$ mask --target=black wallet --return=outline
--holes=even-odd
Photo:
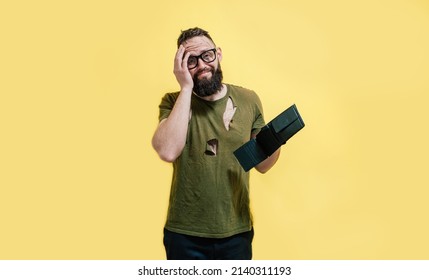
[[[295,134],[305,126],[305,125],[299,113],[295,104],[287,109],[262,128],[260,132],[257,135],[255,139],[252,139],[233,152],[235,156],[243,168],[246,172],[270,156],[282,145]]]

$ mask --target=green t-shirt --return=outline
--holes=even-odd
[[[249,174],[244,171],[232,153],[250,139],[252,133],[257,133],[265,124],[261,103],[255,92],[240,87],[227,84],[227,92],[224,98],[214,101],[207,101],[193,95],[191,101],[191,113],[185,146],[181,154],[173,164],[173,174],[166,227],[170,231],[201,237],[220,238],[251,230],[252,222],[249,204]],[[180,92],[166,94],[163,98],[160,107],[159,121],[168,117]],[[227,106],[231,102],[236,109],[227,129],[224,123],[223,116]]]

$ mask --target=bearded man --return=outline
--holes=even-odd
[[[232,153],[257,134],[265,124],[262,106],[259,98],[255,92],[235,85],[223,83],[223,77],[220,63],[223,57],[221,48],[217,47],[208,32],[200,28],[192,28],[181,32],[177,42],[178,47],[174,61],[174,72],[181,91],[165,94],[160,105],[159,123],[152,140],[152,145],[162,160],[173,163],[173,173],[167,218],[164,230],[164,243],[167,259],[236,259],[252,259],[252,243],[254,232],[249,203],[249,173],[244,171]],[[267,172],[276,162],[280,153],[280,149],[254,168],[262,173]]]

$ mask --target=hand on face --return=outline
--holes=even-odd
[[[194,85],[192,77],[190,72],[188,68],[188,59],[190,55],[190,53],[189,52],[185,52],[185,47],[181,44],[176,53],[174,64],[174,73],[179,84],[182,90],[186,89],[192,91],[192,89]]]

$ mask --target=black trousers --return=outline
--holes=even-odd
[[[252,260],[252,242],[254,234],[253,227],[252,230],[225,238],[208,238],[198,237],[172,232],[164,228],[164,238],[163,240],[168,260]]]

